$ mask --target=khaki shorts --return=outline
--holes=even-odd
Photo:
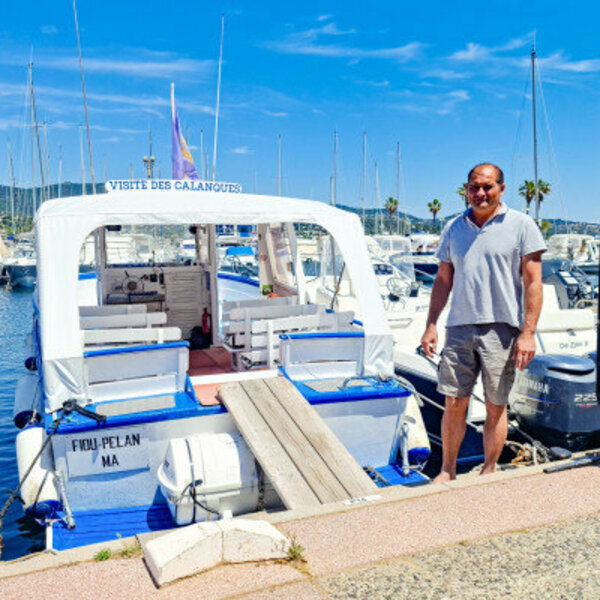
[[[485,399],[497,405],[506,405],[515,377],[515,362],[513,356],[515,342],[520,333],[519,329],[503,323],[476,325],[462,325],[447,328],[447,336],[439,368],[437,391],[443,395],[455,397],[470,397],[477,378],[481,371],[485,395]]]

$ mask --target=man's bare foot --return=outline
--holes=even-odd
[[[445,471],[441,471],[434,479],[433,482],[436,483],[442,483],[457,479],[456,478],[456,475]]]
[[[481,470],[480,475],[485,475],[489,474],[494,473],[496,469],[496,464],[489,466],[484,466]]]

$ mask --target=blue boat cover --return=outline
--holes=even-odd
[[[320,381],[326,382],[326,379],[320,380],[313,380],[299,381],[290,379],[310,404],[315,404],[364,400],[405,397],[410,395],[411,393],[407,388],[399,384],[397,380],[381,381],[377,378],[373,377],[369,377],[364,379],[364,385],[358,385],[356,380],[352,381],[350,385],[343,389],[339,385],[336,390],[321,392],[317,391],[309,386],[314,383]],[[282,368],[282,372],[289,378],[287,374]]]

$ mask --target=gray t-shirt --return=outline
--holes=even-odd
[[[446,326],[491,323],[505,323],[521,329],[523,322],[523,290],[521,270],[521,258],[530,253],[547,250],[541,233],[534,221],[526,214],[509,208],[503,203],[498,213],[480,228],[469,217],[467,211],[447,224],[442,234],[436,255],[441,261],[453,263],[454,275],[450,311]]]

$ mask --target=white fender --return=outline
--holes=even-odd
[[[42,392],[40,379],[37,372],[26,372],[17,382],[15,393],[15,399],[13,413],[13,419],[16,426],[21,429],[32,423],[40,423],[42,414]]]
[[[60,505],[58,488],[53,468],[53,459],[49,443],[40,457],[36,460],[33,468],[24,482],[21,489],[21,496],[24,502],[24,509],[28,515],[38,519],[53,518]],[[39,425],[27,426],[17,434],[16,443],[16,449],[19,480],[23,481],[24,476],[46,439],[45,429]]]
[[[412,464],[423,464],[430,458],[431,452],[429,439],[416,398],[413,393],[406,401],[405,415],[415,422],[410,422],[408,433],[408,450],[409,462]]]

